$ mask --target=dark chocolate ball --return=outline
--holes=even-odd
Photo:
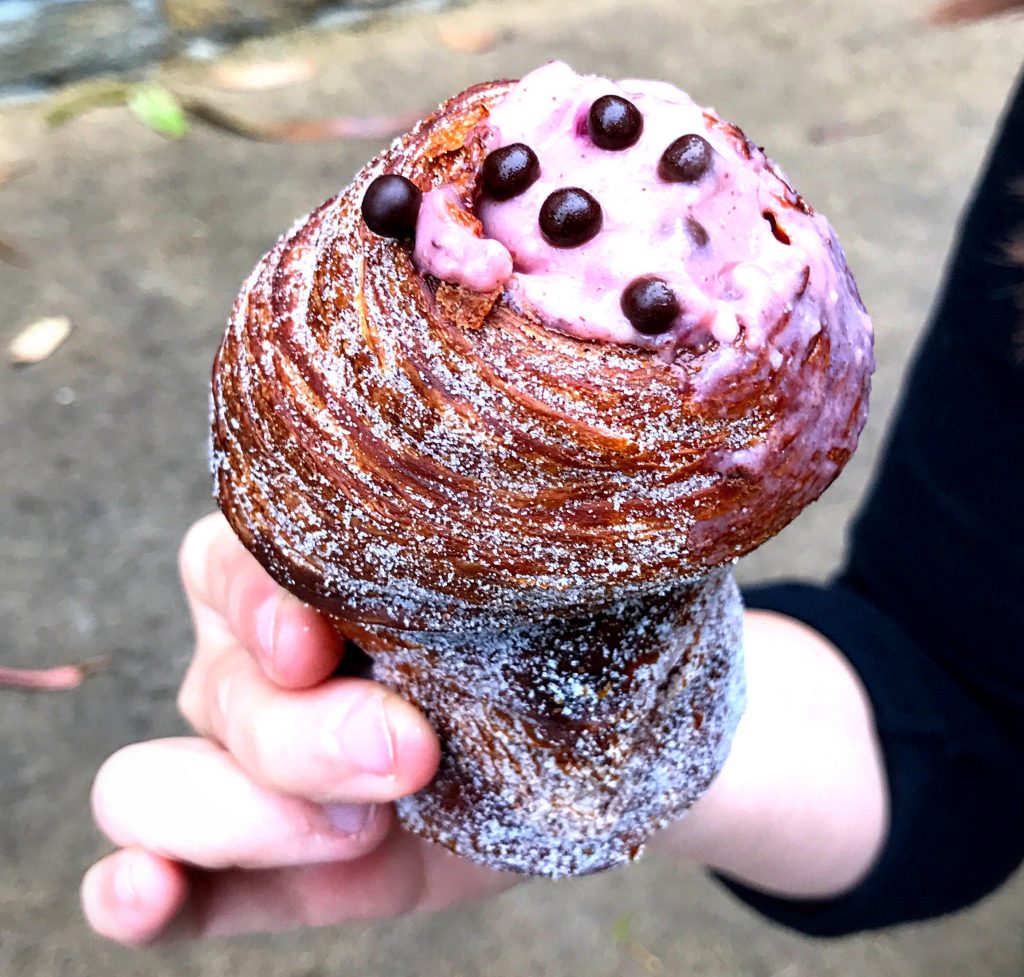
[[[482,170],[482,184],[485,194],[497,200],[507,200],[522,193],[540,177],[540,164],[536,153],[524,143],[514,143],[500,148],[490,153],[485,159]]]
[[[398,239],[414,239],[417,220],[422,200],[422,192],[408,178],[395,174],[387,174],[378,177],[370,184],[364,195],[361,208],[364,221],[371,230],[382,236]]]
[[[671,143],[661,156],[658,167],[658,175],[667,182],[696,182],[711,169],[713,162],[713,150],[709,143],[698,134],[692,133],[683,136]]]
[[[603,149],[615,151],[628,148],[637,142],[643,130],[643,116],[633,103],[617,95],[606,95],[597,99],[591,106],[588,116],[588,132],[593,143]]]
[[[576,187],[558,189],[548,196],[541,208],[539,219],[541,231],[548,242],[555,247],[568,248],[580,246],[595,237],[600,231],[603,221],[602,209],[597,200],[583,189]]]
[[[692,217],[687,219],[687,229],[694,244],[698,247],[705,247],[709,242],[709,235],[705,227],[699,222]]]
[[[637,331],[647,335],[656,335],[667,331],[680,313],[681,307],[677,296],[665,281],[655,276],[643,276],[631,282],[622,293],[621,304],[623,312]]]

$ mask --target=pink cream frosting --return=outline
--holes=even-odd
[[[424,194],[418,218],[414,257],[417,267],[440,279],[474,291],[487,292],[506,282],[513,273],[513,262],[508,249],[499,241],[480,237],[479,222],[462,208],[454,189],[443,186]]]
[[[742,370],[751,353],[760,353],[776,370],[793,351],[804,349],[825,321],[842,322],[849,355],[859,360],[870,356],[871,324],[846,267],[843,253],[828,222],[805,206],[779,169],[738,130],[697,106],[686,94],[668,83],[580,76],[562,62],[549,63],[524,77],[491,111],[486,123],[487,150],[524,142],[540,157],[541,177],[521,194],[503,202],[480,196],[473,216],[462,211],[451,189],[443,187],[425,193],[417,226],[414,258],[420,270],[473,290],[488,291],[502,285],[511,303],[536,312],[549,325],[578,337],[656,350],[671,359],[686,351],[701,355],[701,373],[706,385]],[[599,201],[603,212],[603,230],[587,243],[575,248],[554,248],[541,235],[538,216],[547,195],[564,186],[581,186]],[[678,297],[682,311],[669,330],[655,337],[638,333],[621,310],[621,295],[632,280],[645,274],[664,278]],[[611,151],[594,146],[587,132],[587,114],[594,100],[609,93],[629,99],[643,115],[644,127],[639,140],[627,150]],[[658,160],[671,142],[688,133],[699,133],[714,148],[713,168],[695,183],[666,182],[658,176]]]

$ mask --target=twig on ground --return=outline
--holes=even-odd
[[[251,140],[262,141],[311,142],[348,138],[380,138],[395,134],[411,126],[420,118],[420,113],[406,113],[378,116],[338,116],[315,119],[296,119],[273,121],[252,120],[213,105],[201,98],[190,96],[180,99],[184,109],[191,117],[214,127]]]
[[[61,691],[73,689],[80,685],[91,675],[108,667],[111,661],[110,656],[99,656],[82,662],[42,669],[28,669],[0,666],[0,688],[12,688],[33,691]]]
[[[984,17],[998,15],[1020,6],[1020,0],[948,0],[929,12],[927,16],[928,22],[938,25],[952,24]]]

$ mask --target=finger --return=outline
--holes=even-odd
[[[358,858],[375,848],[387,834],[393,817],[389,806],[343,804],[323,806],[276,794],[252,782],[224,750],[205,740],[184,738],[152,741],[127,747],[112,756],[99,771],[93,789],[93,811],[101,830],[119,847],[137,846],[173,860],[207,868],[282,866]]]
[[[457,903],[497,894],[516,884],[522,876],[498,872],[465,860],[397,829],[372,853],[354,861],[260,870],[193,871],[139,848],[123,849],[91,867],[82,885],[83,908],[90,925],[103,936],[130,945],[177,939],[276,931],[397,915],[415,910],[438,910]]]
[[[218,513],[199,520],[184,537],[179,558],[182,579],[196,625],[201,652],[207,650],[204,645],[223,646],[233,637],[255,658],[266,675],[278,685],[288,688],[306,688],[325,680],[337,667],[343,652],[343,641],[323,616],[278,586],[235,536],[224,518]]]
[[[223,744],[252,779],[276,791],[316,801],[387,802],[418,790],[434,777],[440,758],[439,742],[426,719],[415,707],[387,688],[366,679],[336,679],[309,690],[287,691],[273,685],[244,651],[225,647],[219,655],[197,656],[185,679],[179,700],[183,713],[198,732]]]
[[[478,866],[398,829],[378,849],[356,861],[252,872],[201,873],[193,882],[193,897],[167,936],[219,936],[332,925],[340,922],[393,916],[416,910],[436,910],[454,903],[491,896],[512,886],[523,877]]]
[[[83,911],[89,924],[100,935],[124,944],[137,945],[149,942],[167,927],[168,923],[177,916],[184,905],[188,894],[188,883],[182,866],[138,847],[116,852],[93,865],[82,880],[81,895]]]

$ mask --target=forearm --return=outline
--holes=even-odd
[[[806,625],[777,614],[754,611],[746,613],[745,644],[749,702],[725,766],[711,788],[682,821],[662,833],[657,845],[687,856],[755,888],[789,898],[821,898],[837,895],[855,885],[868,871],[880,850],[887,830],[887,792],[884,766],[874,730],[870,703],[852,667],[830,642]]]
[[[854,526],[846,569],[826,586],[788,584],[757,588],[746,598],[803,620],[820,632],[751,614],[748,632],[750,706],[723,774],[689,817],[667,834],[667,843],[742,882],[735,893],[774,920],[815,935],[837,935],[940,915],[969,905],[1002,883],[1024,858],[1024,675],[1016,649],[1024,622],[1018,582],[1024,574],[1024,516],[1018,500],[1024,473],[1020,420],[1024,413],[1024,366],[1019,298],[1024,272],[1005,247],[1024,227],[1024,198],[1018,189],[1024,140],[1024,83],[1022,78],[966,216],[933,319],[922,340],[874,487]]]

